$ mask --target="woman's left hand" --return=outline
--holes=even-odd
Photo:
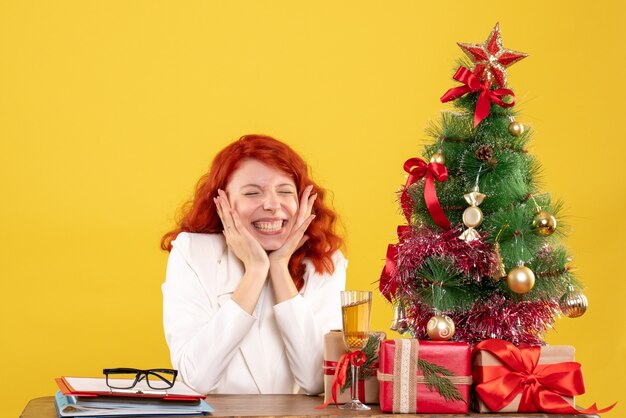
[[[295,251],[301,247],[309,238],[305,233],[315,216],[311,214],[314,203],[318,194],[311,195],[313,185],[306,187],[301,197],[298,212],[295,218],[295,222],[291,231],[283,245],[269,254],[270,268],[280,265],[287,266],[291,257]]]

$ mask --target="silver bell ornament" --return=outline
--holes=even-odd
[[[398,302],[395,306],[394,311],[394,318],[390,327],[390,329],[399,333],[399,334],[403,334],[409,330],[408,322],[404,305],[402,302]]]

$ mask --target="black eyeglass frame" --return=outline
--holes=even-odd
[[[168,389],[173,387],[175,383],[178,371],[174,369],[146,369],[146,370],[131,368],[106,368],[102,370],[105,377],[107,386],[113,389],[132,389],[141,381],[145,379],[147,384],[151,389],[160,390]],[[109,382],[109,376],[113,377],[119,374],[135,374],[135,379],[131,385],[121,386],[112,386]],[[167,386],[152,387],[149,377],[153,376],[164,382]],[[169,379],[158,373],[163,373],[173,376]]]

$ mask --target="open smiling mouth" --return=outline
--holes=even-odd
[[[252,223],[253,227],[258,231],[262,233],[266,233],[270,234],[279,232],[283,229],[287,222],[286,220],[277,220],[273,221],[257,221]]]

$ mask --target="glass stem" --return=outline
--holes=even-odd
[[[352,400],[355,401],[359,401],[358,384],[359,366],[352,365],[351,369],[352,385]]]

